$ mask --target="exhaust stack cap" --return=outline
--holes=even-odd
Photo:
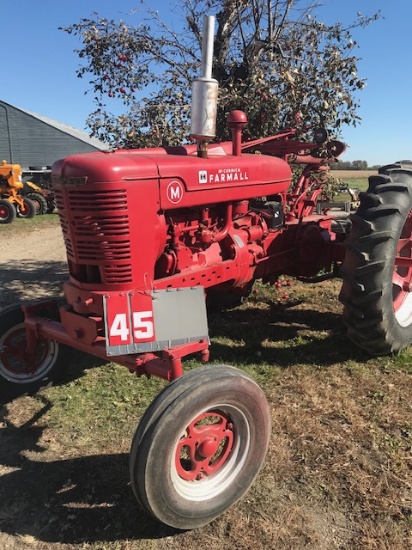
[[[191,120],[190,137],[195,140],[200,141],[208,141],[214,138],[216,134],[216,118],[217,112],[218,82],[212,78],[213,45],[214,37],[214,26],[215,20],[214,16],[205,16],[204,20],[202,38],[202,51],[201,76],[195,79],[192,85],[192,103]]]

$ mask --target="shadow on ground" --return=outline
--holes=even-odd
[[[211,356],[214,361],[235,362],[255,365],[262,362],[284,368],[297,364],[307,364],[321,366],[327,366],[351,359],[361,361],[369,359],[369,355],[348,340],[341,314],[330,311],[320,311],[313,308],[315,304],[291,303],[282,304],[272,303],[269,308],[251,307],[244,309],[233,309],[210,315]],[[232,342],[239,342],[237,346]]]
[[[94,356],[72,349],[68,349],[65,358],[65,370],[60,373],[57,379],[53,380],[53,386],[65,385],[74,380],[80,379],[84,374],[86,370],[100,366],[105,364],[107,362]],[[27,395],[31,395],[38,392],[27,392],[27,389],[21,388],[17,385],[12,385],[2,384],[1,379],[0,380],[0,406],[9,403],[18,398]],[[43,387],[48,387],[48,383]]]
[[[5,409],[0,409],[0,485],[0,530],[10,535],[29,536],[46,543],[81,544],[139,539],[156,539],[170,536],[178,532],[160,524],[144,513],[135,500],[130,486],[127,454],[96,455],[52,460],[43,458],[42,439],[49,447],[54,443],[44,438],[44,428],[35,424],[53,405],[42,395],[43,409],[22,426],[15,426],[9,422]],[[352,358],[359,360],[367,358],[366,354],[350,345],[346,338],[340,314],[333,311],[318,312],[313,304],[295,304],[271,304],[266,308],[251,305],[246,309],[238,308],[210,315],[211,359],[218,362],[257,365],[261,362],[283,368],[299,363],[326,367]],[[30,284],[43,281],[45,286],[57,289],[64,275],[65,264],[50,262],[41,270],[32,267]],[[82,375],[83,369],[95,365],[96,359],[75,352],[71,368],[67,370],[63,383]],[[242,342],[242,346],[236,347],[229,340]],[[20,291],[16,291],[16,298],[21,299]],[[25,266],[25,276],[31,273]]]
[[[68,277],[67,262],[53,261],[42,262],[26,260],[21,260],[18,265],[0,265],[0,308],[8,304],[28,300],[35,300],[39,298],[56,297],[60,296],[62,292],[62,284]]]
[[[78,544],[83,542],[110,541],[122,539],[153,539],[172,535],[175,531],[160,524],[142,511],[133,495],[128,476],[128,458],[127,454],[97,455],[63,460],[45,461],[41,459],[42,448],[39,442],[44,429],[34,424],[52,405],[43,396],[44,408],[21,428],[9,424],[3,411],[0,415],[0,471],[4,472],[0,479],[0,530],[11,535],[29,536],[44,542],[57,542],[71,544]]]

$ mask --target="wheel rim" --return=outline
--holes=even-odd
[[[171,465],[171,478],[175,489],[180,496],[186,499],[198,502],[211,499],[224,492],[241,472],[247,457],[251,442],[250,427],[245,415],[240,409],[232,405],[220,405],[211,410],[204,410],[190,422],[174,448],[174,460]]]
[[[26,336],[24,323],[15,326],[4,334],[0,339],[0,374],[6,379],[15,383],[35,382],[45,377],[53,367],[57,359],[58,353],[58,343],[48,340],[40,339],[37,344],[35,353],[29,355],[25,352],[26,346]]]
[[[397,244],[395,263],[392,281],[392,286],[393,306],[396,319],[401,326],[407,326],[411,324],[412,320],[412,237],[412,210],[408,216],[402,229],[400,237]]]
[[[30,197],[31,200],[34,204],[36,212],[36,214],[39,214],[41,210],[41,205],[40,200],[36,198]]]
[[[30,204],[29,206],[26,202],[22,205],[24,206],[19,206],[19,213],[20,217],[27,217],[31,214],[32,210]]]
[[[0,219],[3,220],[7,220],[10,216],[10,212],[5,205],[0,205]]]

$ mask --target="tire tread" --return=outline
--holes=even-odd
[[[402,327],[397,323],[392,304],[392,280],[393,264],[396,247],[405,219],[412,207],[412,165],[405,167],[397,163],[381,168],[379,175],[369,177],[369,189],[360,195],[360,205],[356,213],[351,216],[352,230],[345,245],[346,252],[341,271],[343,282],[339,298],[344,306],[343,319],[348,328],[349,338],[373,355],[378,355],[396,352],[408,346],[412,341],[412,327]]]

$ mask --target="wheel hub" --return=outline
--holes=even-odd
[[[219,470],[225,463],[231,452],[234,443],[233,424],[229,417],[222,412],[215,411],[204,413],[195,418],[187,427],[185,433],[181,438],[177,446],[175,460],[176,469],[180,478],[188,481],[199,480],[205,476],[209,476]]]
[[[0,371],[6,379],[13,380],[17,383],[27,380],[32,380],[42,376],[54,365],[56,358],[56,344],[42,339],[38,340],[36,348],[33,352],[28,353],[26,350],[26,336],[24,324],[15,327],[6,333],[0,342]]]
[[[401,326],[408,326],[411,322],[411,301],[412,279],[412,218],[410,213],[402,229],[400,237],[397,246],[394,269],[392,279],[393,306],[396,319]]]
[[[219,441],[214,437],[209,436],[202,441],[199,445],[197,449],[197,453],[202,459],[211,458],[215,454],[218,449],[219,445]]]

